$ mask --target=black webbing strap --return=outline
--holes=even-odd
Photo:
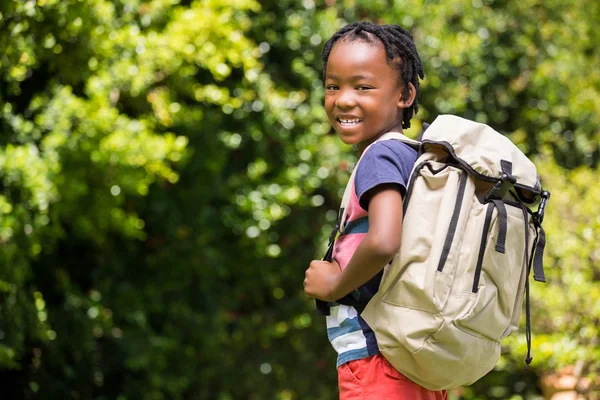
[[[507,232],[507,213],[506,208],[504,202],[500,200],[494,199],[492,202],[498,210],[499,229],[495,249],[498,252],[504,254],[505,252],[505,247]]]
[[[530,299],[530,293],[529,276],[532,266],[534,271],[534,279],[539,282],[546,282],[543,264],[543,254],[546,243],[546,237],[544,229],[542,227],[542,223],[544,216],[545,208],[547,205],[550,194],[548,191],[542,191],[541,196],[542,199],[537,212],[532,214],[533,221],[536,229],[535,248],[528,262],[527,278],[525,286],[526,318],[526,333],[527,347],[526,370],[532,361],[531,352],[531,322]],[[522,202],[521,202],[523,209],[529,211]]]
[[[528,273],[527,279],[525,283],[525,296],[526,310],[525,308],[526,316],[526,332],[525,332],[527,347],[527,355],[525,361],[526,365],[525,366],[526,371],[534,358],[531,357],[531,345],[532,341],[531,328],[531,317],[530,296],[529,275]]]
[[[412,196],[414,184],[416,180],[420,175],[420,170],[426,166],[429,166],[430,164],[427,160],[414,167],[409,180],[408,186],[407,184],[406,194],[403,199],[403,216],[406,214],[408,207],[409,202]]]
[[[344,209],[342,207],[338,213],[337,222],[330,235],[329,240],[328,247],[326,252],[323,258],[323,261],[331,262],[332,260],[333,249],[336,237],[340,229],[341,224],[341,220],[343,213]],[[330,309],[328,305],[324,300],[316,299],[316,308],[319,315],[326,316],[330,315]]]
[[[448,230],[442,253],[439,261],[437,270],[441,272],[443,270],[452,246],[455,233],[464,197],[468,174],[464,169],[460,178],[458,194],[456,199],[452,216]]]
[[[545,190],[541,192],[541,201],[537,212],[533,214],[533,218],[538,234],[534,256],[533,264],[534,274],[534,280],[541,282],[546,282],[543,264],[543,255],[546,243],[546,237],[544,229],[542,227],[546,207],[550,197],[550,192]]]
[[[317,313],[322,316],[326,316],[330,315],[330,309],[327,303],[328,302],[326,302],[322,300],[316,299],[316,305]]]
[[[430,124],[426,122],[425,121],[422,125],[422,128],[419,134],[416,139],[417,141],[421,142],[423,138],[423,136],[426,130],[429,128]]]
[[[529,280],[531,265],[531,257],[528,257],[529,249],[529,215],[527,207],[523,203],[517,196],[513,194],[513,197],[518,201],[523,212],[525,235],[525,248],[524,261],[527,266],[525,288],[525,293],[526,333],[525,331],[527,348],[527,354],[525,362],[526,364],[525,368],[528,369],[529,365],[532,361],[531,352],[531,345],[532,341],[531,334],[531,319],[530,296]]]
[[[532,341],[531,324],[531,317],[530,294],[530,290],[529,277],[531,272],[532,266],[534,259],[534,253],[528,260],[527,272],[527,276],[525,284],[525,301],[526,323],[526,332],[525,332],[527,347],[526,365],[525,367],[527,370],[533,359],[531,356],[531,345]],[[536,237],[534,243],[539,243],[539,234],[536,228]],[[521,206],[525,207],[524,205]],[[535,222],[535,216],[534,219]]]
[[[529,278],[532,268],[534,271],[534,278],[536,281],[545,282],[545,276],[543,266],[543,253],[545,246],[545,233],[541,225],[541,219],[539,213],[532,213],[520,199],[519,197],[511,192],[512,196],[520,205],[523,211],[525,224],[525,233],[526,243],[525,251],[527,259],[527,266],[525,286],[525,305],[526,329],[525,333],[527,348],[527,355],[525,361],[527,370],[533,359],[531,355],[532,338],[531,323],[530,283]],[[534,240],[534,247],[531,256],[527,257],[529,246],[529,218],[530,214],[535,226],[536,236]],[[546,200],[543,205],[544,207],[550,194],[546,194]]]
[[[544,269],[543,264],[543,254],[545,249],[546,241],[546,237],[545,232],[541,225],[536,224],[539,232],[534,255],[533,260],[534,279],[539,282],[546,282]]]
[[[501,169],[503,173],[509,176],[512,176],[512,163],[509,161],[501,159]]]
[[[494,206],[492,203],[488,203],[486,210],[486,213],[479,250],[475,273],[473,283],[472,289],[472,293],[478,293],[479,282],[481,274],[485,252],[487,245],[487,240],[492,218]]]

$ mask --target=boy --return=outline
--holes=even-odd
[[[376,25],[366,22],[357,22],[343,28],[329,39],[323,50],[325,92],[325,108],[331,124],[344,143],[356,145],[361,155],[354,182],[343,233],[336,241],[331,262],[314,260],[309,264],[304,283],[306,295],[332,303],[362,286],[364,292],[374,294],[378,289],[383,269],[400,248],[402,218],[402,201],[411,170],[416,159],[416,151],[398,140],[374,141],[386,132],[399,131],[410,126],[410,118],[418,111],[419,79],[424,77],[421,62],[410,34],[397,25]],[[379,352],[374,334],[359,314],[361,309],[334,303],[327,318],[328,336],[338,355],[338,380],[341,400],[390,399],[417,400],[423,399],[440,400],[447,398],[447,391],[429,391],[406,378],[393,368]]]

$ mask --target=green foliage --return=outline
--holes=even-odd
[[[321,254],[355,155],[331,134],[323,111],[320,50],[327,38],[347,22],[361,18],[399,23],[412,30],[426,70],[417,118],[408,134],[415,136],[421,124],[441,113],[455,113],[492,124],[537,158],[545,184],[553,193],[546,222],[549,243],[546,261],[549,284],[534,286],[534,371],[523,376],[524,336],[516,335],[506,342],[507,353],[492,375],[464,391],[463,398],[534,398],[536,375],[583,362],[586,373],[596,373],[598,309],[598,215],[596,179],[599,151],[600,74],[590,66],[599,64],[597,22],[600,6],[592,0],[539,2],[467,1],[303,1],[55,0],[1,0],[0,7],[0,179],[0,362],[3,391],[9,398],[148,399],[335,399],[335,356],[326,339],[324,323],[302,292],[303,273],[309,261]]]

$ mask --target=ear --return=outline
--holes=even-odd
[[[416,89],[413,84],[409,82],[408,85],[408,96],[404,96],[403,92],[398,102],[398,108],[405,109],[405,108],[409,108],[413,103],[416,97]]]

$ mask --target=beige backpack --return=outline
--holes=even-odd
[[[412,171],[404,201],[404,217],[400,250],[384,271],[379,291],[369,302],[361,315],[375,333],[380,351],[397,370],[418,384],[430,390],[448,389],[473,383],[493,369],[500,356],[500,340],[515,331],[519,323],[524,294],[526,298],[526,332],[528,347],[527,364],[531,363],[530,350],[529,294],[528,275],[533,267],[535,280],[545,281],[542,260],[545,238],[541,224],[549,193],[542,190],[535,166],[510,140],[486,125],[449,115],[441,115],[424,132],[420,144],[392,131],[378,140],[396,139],[420,147],[420,154]],[[342,222],[345,218],[346,204],[342,204]],[[532,213],[530,206],[538,209]]]

